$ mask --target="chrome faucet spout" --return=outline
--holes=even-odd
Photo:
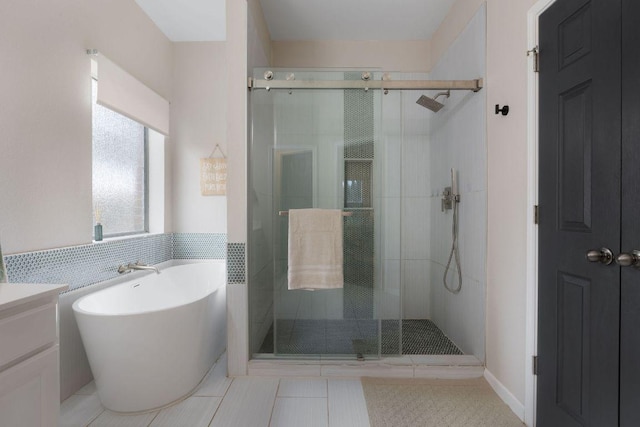
[[[134,263],[130,263],[127,265],[120,265],[118,268],[118,273],[122,274],[128,272],[132,270],[152,270],[156,272],[158,274],[160,274],[160,272],[156,267],[147,265],[138,261],[138,262]]]
[[[138,262],[134,264],[133,263],[128,265],[129,268],[133,270],[152,270],[156,272],[158,274],[160,274],[160,272],[156,267],[147,265],[139,262]]]

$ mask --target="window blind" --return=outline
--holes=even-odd
[[[103,55],[99,54],[94,58],[97,62],[98,84],[97,103],[128,117],[166,136],[169,136],[169,115],[170,107],[168,101],[148,87]]]

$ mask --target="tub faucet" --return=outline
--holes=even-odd
[[[127,265],[120,265],[118,268],[118,273],[122,274],[128,272],[132,270],[152,270],[156,272],[158,274],[160,274],[160,272],[156,267],[147,265],[139,261],[135,263],[130,263]]]

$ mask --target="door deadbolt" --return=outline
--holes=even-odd
[[[586,257],[589,262],[597,263],[598,262],[603,264],[608,265],[612,263],[614,258],[611,250],[605,247],[598,250],[590,250],[586,253]]]
[[[640,268],[640,251],[636,250],[632,250],[631,252],[627,253],[621,253],[617,256],[616,261],[617,264],[624,267],[632,266],[636,268]]]

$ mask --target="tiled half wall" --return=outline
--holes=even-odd
[[[83,245],[4,256],[9,280],[13,283],[64,283],[69,285],[69,290],[74,290],[111,279],[118,276],[117,267],[122,264],[139,261],[152,265],[175,259],[227,259],[227,236],[223,233],[168,233],[141,237],[126,238]],[[241,263],[236,259],[240,255],[230,248],[236,262],[231,263],[244,265],[244,258]],[[237,277],[238,272],[229,266],[228,277]]]

